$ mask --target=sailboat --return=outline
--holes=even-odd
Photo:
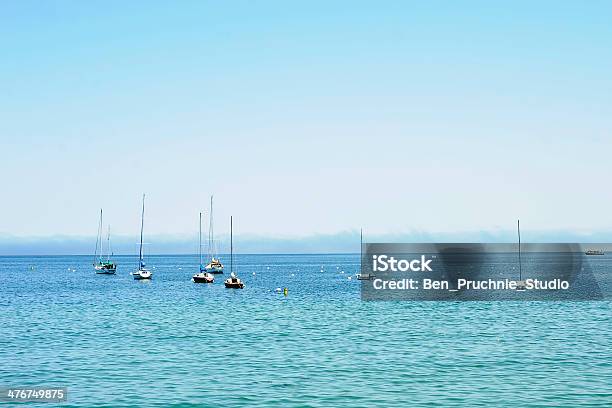
[[[203,264],[202,251],[202,211],[199,214],[199,273],[194,275],[191,280],[196,283],[214,283],[214,276],[210,273],[206,272],[206,268]]]
[[[230,278],[226,279],[224,282],[226,288],[243,289],[245,284],[236,275],[233,270],[233,217],[230,217],[230,272],[231,270]]]
[[[518,240],[518,244],[519,266],[519,281],[515,282],[517,283],[516,288],[517,291],[525,291],[526,289],[526,283],[522,278],[522,272],[521,251],[520,229],[520,220],[517,220]]]
[[[107,240],[107,255],[106,260],[103,259],[102,252],[102,238],[103,212],[100,208],[100,218],[95,252],[93,265],[96,274],[116,274],[116,264],[110,260],[111,253],[110,244],[110,225],[108,229]]]
[[[224,269],[223,265],[217,257],[216,259],[216,249],[214,240],[213,219],[213,197],[211,194],[210,204],[209,225],[208,248],[208,255],[211,260],[205,267],[205,272],[216,274],[222,274]]]
[[[374,276],[367,273],[364,274],[361,268],[361,267],[363,263],[363,255],[362,251],[363,245],[363,233],[361,228],[360,233],[360,272],[361,273],[357,274],[357,279],[360,280],[371,280]]]
[[[143,246],[143,232],[144,222],[145,200],[145,196],[143,193],[142,206],[141,225],[140,236],[139,259],[138,270],[131,273],[135,280],[139,280],[150,279],[152,278],[152,272],[148,269],[147,269],[144,261]]]

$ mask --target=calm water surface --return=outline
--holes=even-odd
[[[190,281],[198,266],[194,256],[152,256],[147,262],[155,273],[152,282],[134,281],[130,275],[136,259],[118,256],[119,268],[116,276],[94,275],[90,257],[0,257],[0,386],[68,385],[69,406],[89,407],[304,406],[324,407],[353,406],[510,406],[612,406],[612,322],[610,301],[572,302],[361,302],[358,283],[353,276],[358,270],[358,255],[242,255],[237,257],[238,272],[247,285],[244,290],[226,290],[220,274],[213,285],[195,284]],[[287,297],[273,292],[278,286],[290,289]]]

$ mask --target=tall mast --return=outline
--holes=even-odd
[[[213,258],[215,254],[214,248],[214,244],[213,219],[213,195],[211,195],[210,200],[210,204],[209,225],[209,240],[208,245],[209,257]]]
[[[363,231],[364,230],[360,229],[360,275],[362,272],[362,265],[363,255],[362,251],[363,243]]]
[[[517,220],[518,240],[518,244],[519,264],[519,280],[522,280],[522,275],[521,256],[521,248],[520,229],[520,220]]]
[[[234,217],[230,216],[230,272],[233,273],[233,218]]]
[[[200,268],[202,265],[202,237],[201,233],[202,225],[202,212],[200,212],[199,215],[199,256]]]
[[[142,267],[143,261],[143,233],[144,221],[145,201],[145,194],[143,194],[142,205],[141,226],[140,237],[140,241],[139,262],[139,268]]]
[[[108,227],[107,240],[107,261],[110,261],[111,250],[110,239],[110,223]]]
[[[100,210],[100,217],[97,236],[95,252],[94,257],[94,263],[96,262],[96,258],[100,257],[99,258],[101,261],[102,254],[101,256],[102,248],[102,244],[101,240],[102,232],[102,207]],[[100,251],[100,253],[97,252]]]

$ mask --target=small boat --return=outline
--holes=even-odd
[[[204,267],[206,272],[213,274],[223,274],[224,267],[220,260],[217,256],[216,251],[216,247],[214,239],[213,216],[213,196],[211,196],[210,201],[209,227],[208,246],[208,255],[211,260],[208,264]]]
[[[144,280],[152,278],[152,272],[148,269],[147,269],[144,261],[143,246],[143,232],[144,222],[145,200],[145,195],[143,194],[142,206],[141,225],[140,238],[139,261],[138,267],[137,271],[131,273],[135,280]]]
[[[357,279],[360,280],[369,280],[373,279],[374,276],[370,274],[364,274],[361,268],[361,267],[363,260],[363,250],[362,252],[363,244],[363,234],[361,229],[360,231],[360,273],[357,274]],[[349,276],[349,280],[351,279]]]
[[[206,272],[206,269],[202,261],[202,212],[200,212],[199,217],[199,273],[192,276],[192,281],[196,283],[214,283],[214,276],[210,273]]]
[[[523,279],[522,281],[521,250],[520,229],[520,220],[517,220],[518,240],[518,244],[519,266],[519,279],[516,283],[516,291],[521,291],[521,292],[526,290],[526,283]]]
[[[244,283],[238,278],[234,272],[231,272],[230,277],[231,278],[226,279],[224,282],[226,288],[241,289],[245,288],[244,287]]]
[[[230,272],[231,270],[230,278],[226,279],[224,282],[226,288],[239,289],[244,289],[244,284],[241,279],[237,277],[233,270],[233,216],[230,219]]]
[[[116,264],[110,260],[111,253],[110,238],[110,226],[108,227],[107,240],[107,254],[106,259],[103,259],[102,252],[102,239],[103,217],[103,211],[104,210],[100,209],[100,216],[99,225],[93,264],[94,268],[96,274],[116,274]]]
[[[586,256],[587,255],[604,255],[604,251],[603,250],[589,249],[584,252]]]

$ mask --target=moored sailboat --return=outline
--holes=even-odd
[[[131,273],[135,280],[139,280],[150,279],[152,278],[152,272],[148,269],[147,269],[144,261],[143,244],[143,232],[144,222],[145,200],[145,196],[143,193],[142,205],[141,226],[140,235],[139,260],[138,267],[137,271]]]
[[[224,270],[224,267],[220,260],[217,256],[216,251],[216,245],[214,239],[213,209],[213,196],[211,196],[210,203],[209,225],[208,248],[208,254],[210,261],[205,267],[205,272],[216,274],[222,274]]]
[[[94,258],[93,266],[96,274],[116,274],[116,263],[110,260],[111,253],[110,240],[110,225],[108,229],[107,240],[107,255],[106,260],[103,259],[102,252],[102,239],[103,217],[103,212],[100,208],[100,216],[98,232],[96,244],[96,248]]]
[[[214,283],[214,275],[208,272],[206,272],[206,268],[203,264],[202,251],[202,212],[200,212],[199,217],[199,273],[192,276],[192,281],[196,283]]]
[[[237,277],[237,276],[233,270],[233,217],[230,217],[230,269],[231,275],[230,273],[230,278],[226,279],[224,282],[226,288],[240,289],[244,289],[244,284],[241,279]]]

